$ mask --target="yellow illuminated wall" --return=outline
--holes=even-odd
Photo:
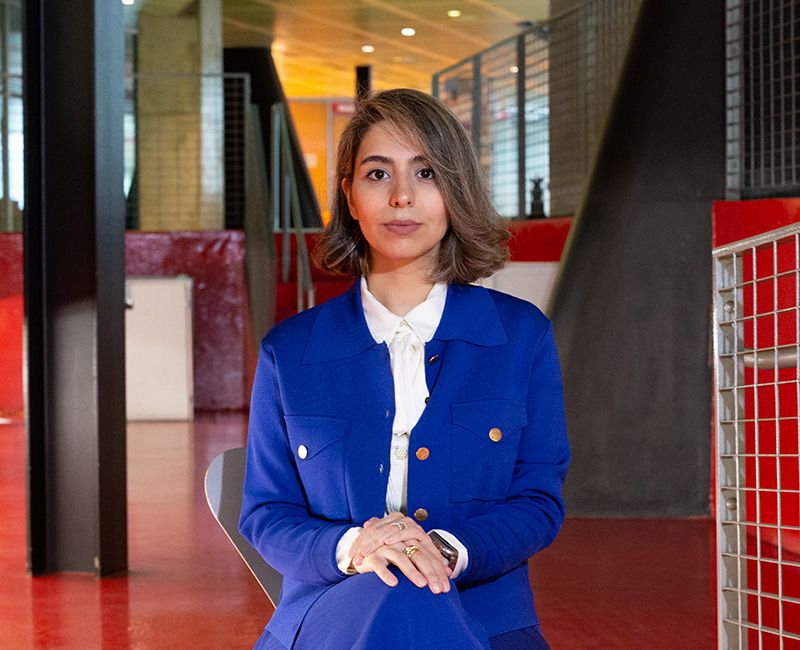
[[[349,100],[311,100],[298,99],[289,101],[289,108],[312,183],[322,211],[323,222],[327,224],[331,202],[334,197],[335,154],[339,138],[349,119],[353,109],[353,102]]]

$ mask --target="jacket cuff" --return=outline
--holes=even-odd
[[[317,559],[314,563],[317,573],[324,582],[333,584],[339,582],[345,577],[338,569],[336,558],[336,550],[339,541],[352,526],[350,523],[344,524],[331,524],[324,530],[320,532],[313,546],[311,557]]]
[[[349,553],[353,543],[363,529],[361,526],[354,526],[347,530],[339,540],[336,547],[335,554],[335,558],[339,571],[343,574],[347,575],[347,570],[350,566],[351,560]]]
[[[462,569],[458,564],[456,568],[460,568],[460,572],[452,577],[456,584],[466,584],[471,580],[470,575],[475,573],[480,560],[475,541],[467,530],[461,529],[457,526],[450,526],[447,532],[450,536],[455,538],[464,549],[467,560],[466,564]],[[459,565],[461,560],[461,548],[459,548]],[[451,538],[446,538],[449,542]],[[442,532],[437,530],[440,534]]]

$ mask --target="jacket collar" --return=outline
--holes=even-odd
[[[351,357],[377,345],[368,328],[362,308],[360,283],[357,279],[346,292],[322,304],[312,327],[303,358],[303,364],[316,363]],[[442,318],[433,338],[440,341],[461,340],[480,346],[492,346],[507,343],[507,337],[494,302],[488,290],[484,287],[464,284],[449,284]]]

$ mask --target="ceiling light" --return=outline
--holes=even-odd
[[[518,66],[514,65],[509,68],[509,69],[512,74],[516,74],[520,71],[519,70]]]
[[[363,45],[360,50],[364,53],[373,53],[375,49],[374,46],[370,45]]]
[[[447,15],[448,17],[453,18],[457,18],[461,16],[462,14],[460,10],[456,9],[450,9],[452,10],[448,10]]]
[[[416,32],[414,28],[408,27],[406,27],[401,29],[401,35],[409,37],[414,36]]]
[[[122,4],[127,6],[131,6],[134,5],[135,1],[136,0],[122,0]]]

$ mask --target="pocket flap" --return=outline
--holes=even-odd
[[[294,454],[299,457],[300,455],[298,450],[301,445],[305,448],[305,454],[302,459],[306,460],[312,458],[331,444],[342,439],[349,424],[349,420],[342,418],[323,416],[286,415],[285,420],[290,443]]]
[[[489,434],[492,429],[499,429],[503,436],[500,442],[508,435],[517,432],[527,425],[527,410],[525,402],[499,399],[488,399],[475,401],[456,403],[451,405],[451,415],[452,423],[469,430],[489,442],[498,442],[492,440]]]

